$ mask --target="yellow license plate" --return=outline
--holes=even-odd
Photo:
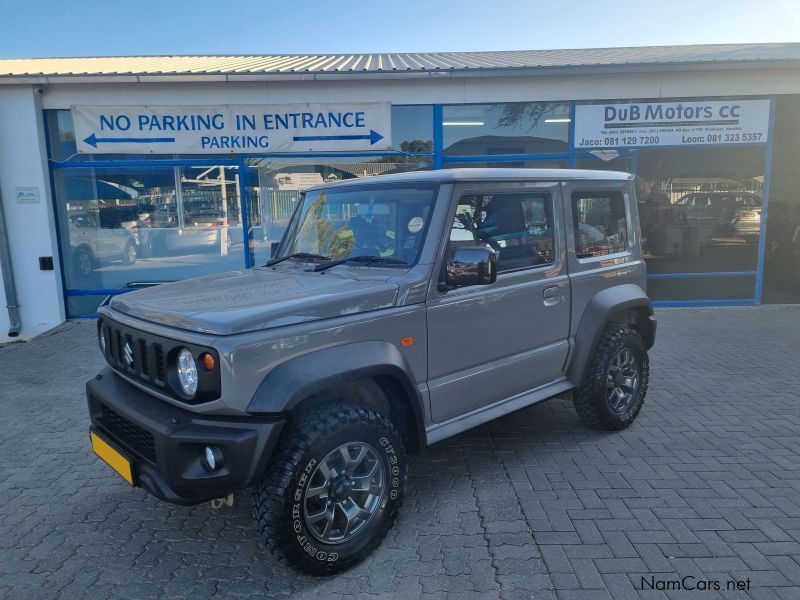
[[[90,432],[91,441],[93,452],[104,461],[120,475],[130,484],[133,485],[133,471],[131,462],[100,437],[93,432]]]

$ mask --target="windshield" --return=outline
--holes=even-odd
[[[381,260],[371,261],[360,260],[361,265],[414,265],[420,253],[438,189],[438,185],[416,184],[388,184],[309,191],[293,217],[276,259],[299,254],[298,259],[319,261],[353,259],[360,257],[376,257]]]

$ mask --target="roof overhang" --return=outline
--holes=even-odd
[[[719,61],[667,63],[663,62],[609,65],[546,66],[534,67],[441,69],[429,70],[387,70],[365,71],[315,72],[298,71],[294,72],[200,73],[121,73],[51,74],[0,75],[0,84],[28,84],[32,85],[118,83],[265,82],[299,81],[430,80],[478,78],[502,78],[633,74],[667,72],[730,71],[776,69],[800,69],[800,60],[794,59],[778,60]]]

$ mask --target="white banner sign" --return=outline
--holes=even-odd
[[[737,100],[715,101],[691,100],[687,101],[577,105],[575,111],[574,148],[588,149],[601,148],[730,144],[766,143],[768,131],[770,100]]]
[[[266,105],[180,106],[72,106],[72,113],[78,153],[120,153],[193,154],[351,151],[391,149],[391,104],[387,102],[370,103]]]

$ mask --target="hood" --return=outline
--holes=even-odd
[[[310,273],[256,268],[225,273],[156,286],[116,296],[109,305],[114,311],[159,324],[182,329],[220,335],[228,335],[370,311],[394,306],[398,286],[381,279],[360,280],[328,273]]]

